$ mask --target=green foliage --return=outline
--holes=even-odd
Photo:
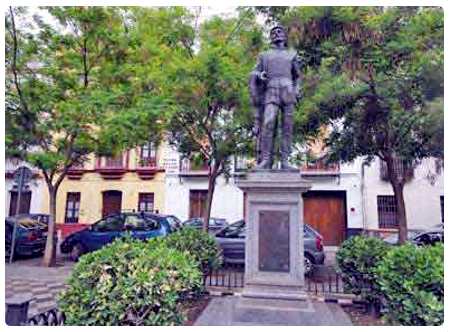
[[[433,246],[419,247],[409,244],[394,248],[387,252],[374,271],[376,279],[382,298],[387,310],[386,315],[391,322],[398,323],[402,325],[441,325],[444,321],[444,245],[440,243]]]
[[[84,255],[75,266],[68,283],[68,288],[63,292],[58,301],[58,307],[66,316],[66,325],[177,325],[182,324],[185,318],[180,306],[183,294],[199,288],[201,284],[201,274],[195,263],[190,256],[175,249],[167,247],[163,241],[154,241],[144,242],[127,238],[117,240],[97,251]]]
[[[222,174],[229,175],[232,156],[245,154],[252,150],[251,128],[253,123],[253,111],[250,107],[248,89],[248,78],[258,53],[263,45],[261,27],[256,23],[255,16],[249,11],[242,11],[238,18],[226,19],[216,16],[203,23],[200,27],[196,36],[199,47],[188,56],[174,57],[171,64],[167,67],[164,88],[167,97],[173,101],[174,110],[168,118],[169,141],[186,158],[202,158],[209,165],[209,176],[208,199],[205,209],[204,220],[209,220],[210,210],[216,178]]]
[[[318,135],[322,127],[327,126],[331,132],[327,143],[330,161],[351,161],[358,157],[365,157],[369,160],[376,156],[384,158],[391,153],[406,161],[412,162],[428,157],[441,157],[443,150],[442,130],[443,112],[430,112],[443,95],[443,10],[439,7],[313,7],[260,7],[259,11],[289,27],[290,45],[296,48],[306,63],[304,90],[305,96],[296,115],[297,140],[301,143]]]
[[[346,288],[356,295],[361,295],[362,298],[370,302],[376,300],[378,296],[378,292],[374,270],[379,265],[381,260],[387,253],[389,249],[388,245],[378,238],[361,236],[354,236],[343,242],[336,255],[336,259],[339,271],[342,276],[342,279]]]
[[[221,266],[222,262],[222,258],[219,246],[213,236],[210,235],[204,231],[190,227],[186,227],[176,232],[171,234],[163,239],[167,246],[167,247],[176,249],[188,255],[190,255],[197,264],[203,273],[207,273]]]

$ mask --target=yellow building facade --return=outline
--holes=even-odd
[[[82,167],[72,168],[60,186],[57,195],[57,202],[56,221],[58,225],[91,224],[99,220],[104,216],[119,211],[138,211],[142,210],[163,213],[165,209],[165,175],[162,159],[164,143],[155,148],[151,143],[132,150],[126,151],[119,156],[114,158],[92,156]],[[48,193],[44,193],[46,197],[43,201],[43,211],[49,211],[48,200]]]

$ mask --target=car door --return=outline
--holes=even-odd
[[[220,231],[216,236],[218,242],[223,252],[223,256],[225,261],[231,263],[245,263],[245,225],[239,225],[235,226],[231,225],[226,228]]]
[[[123,231],[124,219],[122,214],[117,214],[106,217],[95,224],[91,226],[90,230],[82,237],[81,241],[82,243],[88,251],[93,251],[99,249],[105,245],[114,241],[116,238],[120,236]]]

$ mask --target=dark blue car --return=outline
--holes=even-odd
[[[164,236],[174,231],[170,217],[173,216],[165,216],[147,213],[131,213],[120,213],[108,216],[102,219],[83,230],[74,233],[65,238],[60,247],[62,253],[69,254],[72,259],[76,261],[84,253],[95,251],[112,242],[117,238],[129,234],[134,238],[144,240],[155,237]]]
[[[14,257],[38,255],[43,253],[45,248],[47,236],[47,224],[38,220],[34,219],[29,215],[18,215],[20,216],[9,217],[5,219],[5,253],[8,258],[10,256],[13,234],[14,224],[17,223],[14,246]]]

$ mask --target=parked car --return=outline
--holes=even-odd
[[[17,221],[16,235],[15,233],[14,256],[29,256],[42,254],[45,249],[48,228],[47,224],[39,220],[35,220],[28,215],[21,215],[5,218],[5,255],[9,257],[11,250],[13,235],[14,225]]]
[[[227,226],[228,226],[228,224],[225,219],[221,218],[217,218],[211,217],[209,220],[209,231],[210,233],[214,233]],[[183,224],[183,226],[198,228],[200,228],[199,229],[203,227],[203,218],[193,218],[186,220]]]
[[[155,237],[164,236],[174,231],[174,229],[170,224],[174,222],[171,217],[156,214],[139,212],[135,213],[130,212],[122,212],[116,214],[110,215],[102,219],[82,230],[71,234],[62,242],[60,248],[62,253],[69,254],[71,259],[76,261],[84,253],[95,251],[112,242],[117,238],[129,234],[134,238],[144,240]]]
[[[223,253],[224,263],[241,264],[245,264],[245,233],[246,229],[244,220],[240,220],[219,231],[215,235]],[[324,263],[325,257],[323,246],[323,238],[317,231],[307,224],[304,224],[304,256],[305,274],[310,274],[313,270],[314,265],[320,265]]]
[[[173,215],[167,215],[165,216],[164,216],[169,223],[173,231],[175,231],[181,229],[183,225],[180,219]],[[163,216],[162,214],[161,216]]]
[[[444,233],[443,224],[438,224],[426,230],[408,230],[407,235],[407,241],[419,246],[432,245],[438,242],[444,242]],[[383,240],[392,245],[398,245],[398,233],[390,235]]]

